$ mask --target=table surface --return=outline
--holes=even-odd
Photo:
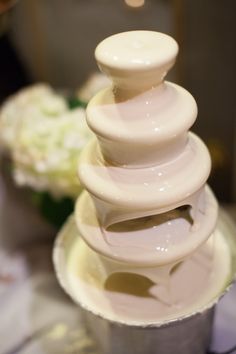
[[[59,286],[55,277],[51,260],[51,253],[55,231],[46,224],[27,201],[24,192],[14,187],[11,182],[7,181],[0,176],[0,311],[1,315],[0,328],[0,354],[67,354],[98,354],[95,345],[84,328],[79,308],[66,296]],[[212,344],[212,349],[221,352],[236,344],[236,286],[233,286],[229,292],[220,302],[217,307]],[[236,221],[236,206],[227,206],[229,212]]]

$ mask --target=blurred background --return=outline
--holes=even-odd
[[[192,93],[198,103],[199,115],[193,130],[203,138],[210,150],[213,161],[213,167],[210,183],[221,202],[234,202],[236,198],[236,150],[235,141],[236,129],[235,124],[236,110],[235,106],[236,52],[235,38],[236,32],[236,2],[232,0],[207,0],[147,0],[143,7],[136,9],[128,7],[123,0],[22,0],[16,1],[0,0],[1,21],[0,26],[0,100],[2,101],[9,95],[25,85],[39,81],[47,82],[56,88],[77,89],[96,68],[94,57],[94,47],[104,38],[117,32],[136,29],[148,29],[168,33],[176,39],[180,46],[179,57],[175,68],[171,74],[170,79],[182,85]]]

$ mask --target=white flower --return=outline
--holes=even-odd
[[[54,93],[51,88],[45,85],[38,85],[21,91],[16,95],[11,97],[3,106],[0,114],[1,134],[2,142],[12,155],[15,181],[20,185],[27,185],[39,191],[47,191],[57,197],[69,196],[75,197],[80,193],[81,189],[77,174],[77,167],[79,155],[81,151],[92,135],[87,126],[85,118],[85,110],[81,108],[74,109],[70,111],[67,107],[65,99]]]
[[[19,130],[23,120],[30,117],[32,118],[38,119],[42,116],[46,115],[57,116],[67,111],[67,106],[65,100],[54,92],[47,84],[37,84],[21,90],[16,94],[8,98],[2,106],[0,112],[0,142],[2,147],[10,152],[15,144],[15,139],[17,131]]]
[[[89,76],[87,80],[78,91],[77,94],[78,98],[82,101],[86,103],[88,103],[91,98],[99,91],[107,87],[111,86],[111,81],[108,77],[103,74],[99,72],[96,72]]]

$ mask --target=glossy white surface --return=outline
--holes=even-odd
[[[102,153],[105,159],[113,164],[124,165],[128,168],[137,167],[148,165],[155,165],[170,160],[171,155],[182,153],[187,140],[187,132],[194,122],[197,116],[197,106],[195,101],[191,94],[181,87],[170,82],[166,82],[143,93],[137,95],[128,100],[117,102],[116,92],[109,89],[99,92],[90,102],[87,109],[87,123],[97,136]]]
[[[84,192],[79,202],[76,207],[76,220],[79,232],[91,248],[103,255],[122,262],[128,266],[151,266],[172,264],[188,256],[200,246],[214,230],[217,216],[217,205],[211,191],[207,190],[204,201],[202,204],[204,212],[197,210],[195,216],[195,221],[192,226],[185,216],[185,213],[177,210],[166,213],[157,214],[144,218],[133,219],[118,224],[114,224],[109,228],[102,227],[99,223],[93,201],[88,193]],[[117,212],[114,211],[114,217],[117,221]],[[116,268],[119,268],[119,263]]]
[[[103,318],[122,324],[140,326],[150,324],[157,326],[173,319],[200,313],[218,301],[220,296],[235,277],[236,263],[236,245],[234,232],[234,226],[225,214],[221,211],[215,233],[209,238],[207,242],[186,260],[180,264],[167,275],[166,282],[161,281],[155,282],[148,278],[141,272],[142,277],[136,272],[124,272],[121,267],[119,272],[110,276],[107,272],[106,265],[100,255],[89,248],[80,237],[73,216],[66,223],[58,236],[54,251],[54,262],[58,279],[65,290],[72,298],[77,303],[85,309]],[[161,269],[157,266],[156,271],[160,275]],[[142,268],[142,271],[151,270],[147,268]],[[135,273],[133,279],[131,273]]]
[[[132,31],[111,36],[100,43],[96,48],[95,55],[99,66],[112,80],[113,86],[98,93],[90,102],[87,109],[87,122],[97,136],[97,140],[91,141],[80,157],[79,172],[80,181],[90,195],[85,193],[78,201],[76,207],[77,226],[84,240],[96,251],[108,257],[124,263],[146,266],[174,264],[191,254],[210,236],[214,229],[217,217],[217,203],[212,193],[204,187],[210,172],[211,163],[209,153],[202,141],[196,136],[188,131],[196,119],[197,107],[195,100],[186,90],[177,85],[162,80],[173,64],[178,51],[177,43],[170,37],[157,32],[141,31]],[[192,225],[187,224],[181,215],[174,220],[171,215],[176,207],[189,206],[193,221]]]
[[[129,97],[138,92],[142,92],[155,86],[161,83],[167,72],[173,66],[178,50],[178,46],[175,40],[169,36],[158,32],[150,31],[131,31],[129,32],[119,33],[107,38],[98,45],[95,51],[95,56],[101,70],[112,79],[116,86],[117,93],[121,93],[121,98]]]
[[[120,33],[109,37],[102,41],[97,47],[95,52],[95,56],[99,64],[104,66],[122,71],[126,70],[131,71],[139,69],[139,73],[146,70],[150,67],[152,67],[156,69],[174,60],[178,51],[178,46],[174,39],[165,34],[152,31],[132,31],[128,32]]]
[[[139,212],[136,217],[151,215],[173,209],[181,205],[189,204],[195,207],[197,201],[194,195],[202,188],[208,177],[210,168],[210,158],[205,146],[197,136],[191,134],[182,154],[167,163],[160,164],[150,167],[145,167],[137,169],[111,165],[105,162],[101,155],[97,144],[95,140],[90,143],[81,155],[79,172],[80,180],[83,185],[89,192],[93,198],[98,209],[99,220],[107,226],[114,222],[125,220],[136,212]],[[195,166],[201,166],[197,171]],[[111,222],[106,218],[112,218]],[[123,215],[121,220],[119,215]],[[127,214],[127,218],[123,214]]]

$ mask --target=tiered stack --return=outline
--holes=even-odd
[[[206,147],[198,137],[188,131],[196,119],[197,107],[193,97],[181,87],[164,80],[165,75],[174,63],[178,50],[176,42],[170,37],[160,33],[145,31],[132,31],[111,36],[99,44],[96,50],[96,58],[101,69],[113,81],[113,86],[98,93],[90,102],[87,109],[87,123],[96,136],[81,154],[79,169],[80,181],[86,189],[78,199],[75,214],[66,224],[58,236],[54,251],[54,264],[59,281],[66,291],[85,311],[87,322],[103,353],[121,354],[205,354],[210,341],[214,306],[233,278],[236,266],[236,248],[231,225],[221,216],[217,225],[218,212],[217,202],[206,183],[210,170],[210,158]]]
[[[164,321],[192,313],[214,299],[225,286],[230,270],[230,260],[228,247],[221,233],[215,230],[217,218],[217,202],[206,183],[210,170],[210,157],[205,145],[195,134],[187,132],[197,117],[197,107],[194,99],[186,90],[179,86],[164,80],[165,75],[174,64],[178,49],[176,42],[168,36],[160,33],[147,31],[133,31],[111,36],[99,44],[95,53],[98,64],[102,71],[112,79],[113,86],[98,93],[90,102],[87,109],[87,123],[98,138],[88,145],[81,156],[79,168],[80,180],[86,190],[78,200],[76,208],[76,222],[79,232],[82,237],[72,251],[70,262],[70,280],[74,295],[85,307],[106,318],[124,323],[137,324],[150,324]]]

